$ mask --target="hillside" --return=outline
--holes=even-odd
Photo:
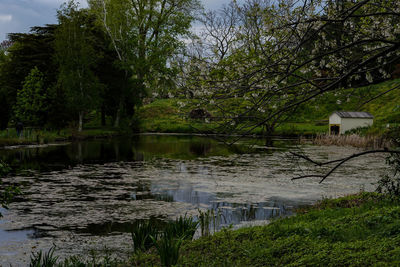
[[[277,127],[276,134],[290,135],[293,134],[313,134],[326,132],[328,129],[328,118],[331,113],[338,110],[357,111],[366,111],[374,115],[375,121],[371,131],[378,132],[388,124],[397,124],[400,118],[400,94],[398,89],[385,93],[388,90],[400,84],[400,79],[397,79],[365,87],[342,90],[340,94],[334,93],[325,94],[317,98],[311,102],[301,106],[296,112],[296,116],[293,116],[289,121]],[[188,100],[182,99],[158,99],[150,103],[142,106],[139,110],[137,116],[140,122],[139,128],[141,132],[167,132],[182,133],[205,132],[210,132],[216,123],[206,123],[201,120],[193,120],[189,118],[189,114],[192,109],[188,104]],[[256,129],[253,133],[261,134],[261,129]],[[208,111],[215,116],[213,109]],[[373,99],[370,103],[366,101]]]

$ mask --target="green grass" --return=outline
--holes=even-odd
[[[312,102],[306,104],[301,107],[296,115],[292,120],[298,122],[313,122],[327,120],[332,112],[341,110],[348,111],[365,111],[371,113],[374,117],[374,125],[367,130],[364,134],[380,134],[386,128],[386,124],[397,125],[400,119],[400,89],[397,89],[385,94],[383,93],[392,88],[400,84],[400,79],[396,79],[381,83],[355,89],[351,88],[343,90],[339,93],[327,93],[317,98]],[[368,103],[365,102],[381,94],[383,95]]]
[[[365,101],[384,92],[400,83],[400,79],[389,81],[369,86],[354,89],[352,88],[343,90],[339,93],[327,93],[300,107],[296,113],[289,121],[284,123],[276,128],[275,134],[280,135],[310,135],[328,132],[328,120],[329,116],[332,112],[340,110],[353,111],[367,111],[374,115],[375,119],[374,126],[367,130],[366,133],[375,134],[381,134],[387,123],[393,124],[398,123],[400,116],[400,98],[399,89],[383,95],[375,100],[364,105],[362,105]],[[137,115],[140,121],[140,132],[192,133],[201,132],[210,132],[217,126],[217,122],[206,123],[201,120],[193,120],[189,119],[189,114],[191,110],[188,100],[182,99],[159,99],[140,108]],[[253,134],[262,134],[262,129],[259,127],[252,131]],[[237,110],[239,105],[234,102],[226,104],[232,106],[232,109]],[[218,110],[208,110],[213,115],[218,117]],[[186,104],[183,107],[180,103]]]
[[[278,126],[275,131],[275,134],[284,136],[287,135],[313,135],[321,133],[325,133],[328,132],[328,124],[324,125],[319,125],[319,123],[306,122],[304,123],[284,123]]]
[[[201,120],[194,120],[189,118],[189,114],[191,110],[189,104],[182,107],[179,106],[179,102],[188,104],[188,101],[184,99],[158,99],[151,103],[143,106],[140,108],[137,115],[139,119],[140,123],[139,127],[141,132],[152,132],[175,133],[212,133],[213,128],[217,127],[217,122],[213,122],[207,123]],[[285,123],[276,128],[276,135],[309,135],[325,132],[329,129],[327,125],[320,125],[320,123],[307,122],[303,123],[293,122],[295,123]],[[262,135],[262,127],[258,127],[250,133]]]
[[[184,243],[181,248],[179,260],[177,266],[319,266],[367,266],[371,265],[390,266],[396,266],[400,264],[400,204],[398,200],[394,200],[374,193],[362,193],[352,196],[331,200],[326,199],[311,207],[303,208],[298,211],[298,215],[287,218],[276,219],[270,225],[245,228],[237,230],[224,230],[208,237],[203,237],[197,240]],[[160,266],[155,257],[148,254],[146,265]]]
[[[206,123],[201,120],[190,120],[189,115],[191,108],[187,105],[183,107],[178,106],[180,102],[188,104],[186,99],[160,99],[143,106],[138,111],[137,118],[138,116],[140,125],[139,127],[141,132],[152,132],[175,133],[187,133],[204,132],[209,133],[216,125],[212,123]]]
[[[303,207],[296,210],[297,215],[285,218],[277,218],[267,225],[243,228],[236,230],[226,229],[209,236],[204,236],[196,240],[168,239],[154,240],[158,247],[143,251],[132,252],[130,260],[112,261],[108,255],[102,263],[94,266],[208,266],[335,266],[400,266],[400,200],[380,194],[374,193],[360,192],[360,193],[336,199],[324,199],[312,206]],[[88,266],[76,256],[59,263],[56,266]],[[171,259],[176,259],[180,256],[176,264]]]

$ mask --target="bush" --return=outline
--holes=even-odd
[[[387,174],[378,181],[377,192],[382,193],[386,193],[393,197],[400,197],[400,153],[392,153],[386,158],[386,162],[390,167],[389,174]],[[400,146],[400,127],[394,127],[388,131],[386,135],[391,141],[395,150],[399,150]]]

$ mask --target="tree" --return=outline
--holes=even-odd
[[[56,32],[55,44],[56,56],[59,67],[59,83],[65,88],[68,104],[72,110],[78,115],[78,131],[82,131],[83,127],[83,118],[85,113],[98,105],[100,86],[93,70],[99,57],[94,48],[94,39],[92,33],[93,21],[91,20],[87,10],[79,10],[77,4],[72,0],[68,4],[64,4],[58,12],[59,25]]]
[[[247,38],[240,39],[236,49],[223,61],[217,64],[208,64],[203,75],[199,76],[196,86],[203,92],[202,97],[209,103],[212,98],[216,107],[229,107],[228,102],[234,100],[242,109],[222,109],[225,119],[218,130],[234,133],[245,134],[249,133],[257,127],[267,124],[282,117],[291,116],[300,105],[312,102],[315,98],[328,92],[340,92],[344,87],[366,85],[390,79],[391,71],[400,58],[400,2],[390,0],[385,1],[371,0],[339,1],[334,0],[322,1],[281,1],[277,4],[270,4],[264,1],[249,1],[242,6],[238,6],[246,20],[242,21],[240,27],[246,31],[241,33]],[[252,12],[258,12],[257,21],[251,19]],[[247,24],[257,31],[247,31]],[[266,4],[260,7],[260,2]],[[249,120],[250,115],[254,120]],[[246,24],[248,20],[253,22]],[[226,64],[229,59],[230,65]]]
[[[44,87],[44,76],[37,67],[34,67],[24,81],[23,88],[18,91],[17,96],[16,103],[14,107],[14,113],[17,120],[34,126],[43,126],[46,121],[46,117],[48,113],[48,104],[47,91]]]
[[[43,80],[43,88],[48,89],[52,88],[56,82],[57,72],[57,68],[54,63],[53,59],[54,55],[54,50],[53,46],[55,25],[47,25],[43,27],[32,27],[30,33],[13,33],[9,34],[9,40],[5,46],[7,54],[0,61],[0,97],[1,103],[0,122],[1,128],[6,128],[13,115],[13,107],[16,103],[17,93],[22,87],[25,80],[33,68],[37,67],[44,75]],[[48,104],[52,107],[52,102]]]
[[[119,64],[125,71],[126,84],[134,89],[124,88],[120,94],[119,107],[116,115],[115,126],[118,126],[121,114],[124,107],[125,98],[133,98],[135,103],[139,103],[141,98],[151,89],[166,83],[162,82],[173,78],[174,72],[169,66],[168,60],[183,47],[182,38],[189,33],[189,29],[194,18],[194,13],[199,7],[198,0],[88,0],[90,9],[96,14],[100,23],[109,37],[116,53]]]
[[[4,129],[7,127],[10,115],[10,109],[8,102],[8,95],[5,87],[4,70],[7,63],[9,59],[7,55],[7,49],[11,46],[11,42],[3,41],[0,45],[0,103],[4,103],[0,108],[0,129]]]

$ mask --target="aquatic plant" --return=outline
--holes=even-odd
[[[133,243],[134,251],[141,250],[148,250],[154,245],[152,237],[156,239],[156,241],[159,235],[159,229],[149,220],[146,221],[141,221],[136,224],[133,228],[131,232],[131,235]]]
[[[181,216],[174,221],[169,222],[166,226],[164,230],[165,234],[166,234],[171,237],[175,238],[179,238],[187,240],[192,240],[195,233],[199,224],[199,222],[194,221],[193,217],[189,216],[188,218],[186,214],[184,215],[186,216]]]
[[[371,148],[376,149],[386,147],[391,147],[392,145],[391,141],[385,137],[379,136],[361,136],[357,134],[341,135],[335,135],[319,134],[312,140],[312,144],[317,145],[325,145],[332,146],[330,145],[343,146],[350,146],[362,148]],[[309,141],[301,140],[301,143],[305,143]]]
[[[165,232],[159,237],[161,237],[158,241],[155,237],[151,237],[159,255],[161,263],[162,266],[167,267],[171,266],[176,264],[179,258],[179,252],[181,244],[183,240],[183,239],[179,238],[175,238]]]
[[[58,256],[54,256],[55,247],[51,247],[49,251],[45,253],[41,250],[38,252],[37,253],[33,252],[30,258],[30,267],[49,267],[56,266],[58,258]]]
[[[213,209],[205,211],[204,212],[199,209],[198,210],[199,214],[198,216],[201,232],[201,236],[209,236],[211,233],[211,225],[213,228],[213,232],[216,232],[216,228],[219,223],[217,213],[216,215]]]

